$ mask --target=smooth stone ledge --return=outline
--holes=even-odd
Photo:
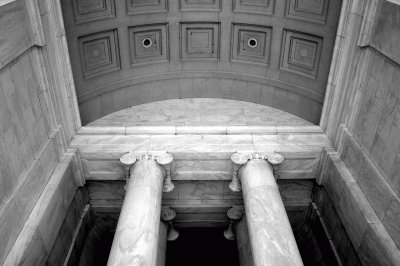
[[[321,134],[325,132],[318,126],[126,126],[128,127],[120,126],[85,126],[78,129],[78,134],[114,134],[131,135],[152,134],[156,135],[161,134],[172,134],[176,135],[191,134],[206,134],[229,135],[242,135],[246,134],[253,135],[261,135],[292,134]]]
[[[300,134],[280,135],[149,135],[121,135],[77,134],[71,143],[71,148],[79,149],[85,180],[121,180],[125,178],[125,172],[119,161],[120,156],[130,151],[138,154],[147,153],[157,154],[168,152],[174,156],[173,169],[173,179],[180,180],[230,180],[232,176],[232,164],[230,160],[231,155],[236,152],[250,153],[257,152],[271,153],[278,152],[284,156],[285,160],[279,171],[279,179],[316,179],[322,149],[331,146],[325,134],[304,135]]]
[[[173,154],[175,160],[204,159],[229,159],[233,152],[238,152],[249,153],[256,152],[271,153],[276,152],[280,153],[286,158],[316,158],[320,156],[323,148],[331,147],[330,141],[325,134],[304,135],[300,134],[278,135],[209,135],[205,134],[199,135],[115,135],[105,134],[101,135],[93,134],[77,134],[71,142],[70,147],[79,150],[82,159],[119,159],[121,155],[125,154],[129,151],[140,153],[149,153],[158,154],[166,152]]]

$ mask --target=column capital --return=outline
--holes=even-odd
[[[237,152],[233,154],[232,153],[231,160],[235,165],[241,166],[247,163],[252,160],[263,160],[267,162],[272,166],[281,164],[284,160],[284,157],[280,154],[275,152],[273,153],[264,153],[260,152],[248,153],[241,153]]]
[[[140,153],[136,154],[132,150],[120,157],[120,162],[125,166],[126,176],[127,181],[130,175],[130,171],[132,167],[135,163],[137,164],[143,161],[147,160],[151,160],[155,162],[164,169],[165,174],[165,178],[163,188],[163,192],[170,192],[174,189],[174,185],[171,179],[171,165],[173,161],[173,155],[167,152],[154,154],[148,153]]]
[[[236,152],[231,155],[231,160],[233,164],[233,174],[232,181],[229,185],[230,189],[235,192],[241,192],[242,190],[238,174],[240,168],[245,165],[249,162],[257,160],[262,161],[268,164],[272,167],[275,178],[277,177],[277,169],[280,164],[284,161],[284,157],[280,154],[275,152],[273,153],[263,153],[259,152],[249,153],[244,153]]]
[[[139,161],[146,160],[151,160],[155,161],[160,165],[164,166],[169,164],[173,161],[173,157],[172,154],[165,152],[166,153],[156,154],[147,153],[143,154],[136,154],[132,151],[129,151],[129,152],[125,154],[120,157],[120,162],[125,165],[130,166],[134,164]]]
[[[170,207],[162,207],[161,210],[161,220],[169,224],[169,230],[167,235],[167,239],[168,241],[172,241],[176,240],[179,236],[179,232],[175,229],[173,222],[173,220],[176,216],[176,214],[175,210]]]
[[[224,237],[228,240],[235,240],[236,238],[235,231],[234,233],[233,226],[234,222],[239,221],[242,217],[244,213],[244,207],[242,206],[234,206],[227,210],[227,215],[229,219],[229,224],[227,229],[225,230],[224,231]]]

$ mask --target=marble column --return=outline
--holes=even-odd
[[[108,262],[109,266],[120,265],[118,266],[129,265],[153,266],[157,264],[157,252],[159,241],[160,217],[164,175],[165,171],[161,165],[169,165],[172,161],[172,157],[169,153],[160,156],[144,155],[137,157],[131,153],[121,157],[121,162],[128,166],[132,165],[129,170],[130,176],[126,186],[126,193],[114,238]]]
[[[246,217],[245,214],[240,221],[239,221],[235,224],[235,228],[236,242],[238,251],[239,265],[242,266],[254,266],[253,258],[252,253],[249,235]]]
[[[239,168],[238,173],[244,200],[246,219],[248,227],[251,250],[253,257],[254,265],[259,266],[273,266],[277,265],[286,266],[303,265],[297,245],[279,192],[277,184],[274,175],[274,167],[283,161],[283,157],[277,154],[266,155],[260,154],[252,154],[247,157],[247,162]],[[232,158],[233,161],[243,161],[243,155],[236,153]]]
[[[166,261],[166,253],[167,239],[168,225],[166,224],[162,221],[160,221],[159,234],[158,238],[157,257],[157,261],[156,265],[159,266],[164,266]]]

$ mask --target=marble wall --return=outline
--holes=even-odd
[[[343,131],[343,149],[341,153],[345,164],[366,198],[381,221],[398,248],[400,249],[400,236],[398,222],[398,218],[400,214],[400,123],[400,104],[399,85],[400,67],[390,59],[371,49],[369,53],[368,70],[365,74],[365,79],[361,85],[360,90],[362,96],[359,100],[359,109],[353,126]]]
[[[71,156],[58,164],[48,181],[38,199],[34,204],[34,208],[28,216],[26,220],[14,220],[20,218],[11,213],[5,219],[14,219],[12,224],[5,224],[6,228],[2,229],[2,235],[10,231],[14,231],[18,224],[22,225],[22,229],[20,233],[15,235],[15,242],[11,242],[11,237],[1,244],[12,244],[10,249],[4,261],[4,265],[42,265],[48,262],[57,262],[56,266],[62,259],[63,254],[62,250],[67,247],[60,247],[60,240],[58,236],[65,238],[61,242],[68,245],[69,240],[72,236],[71,231],[75,230],[70,228],[70,234],[63,231],[68,228],[62,226],[70,205],[75,200],[74,196],[78,186],[77,180],[74,175],[73,165],[73,157]],[[54,249],[58,250],[57,254],[52,254]],[[73,222],[69,225],[73,228]]]
[[[326,100],[326,116],[321,124],[325,129],[338,153],[326,151],[327,159],[321,175],[321,181],[349,237],[354,248],[363,264],[395,265],[400,263],[400,239],[398,221],[400,213],[400,129],[399,125],[400,111],[399,77],[400,71],[396,49],[393,45],[400,37],[397,24],[400,6],[392,1],[373,0],[349,2],[348,7],[352,12],[348,14],[339,33],[343,38],[348,38],[346,43],[337,49],[339,55],[337,68],[332,70],[330,96]]]
[[[74,194],[74,187],[80,185],[84,182],[80,173],[79,155],[75,150],[67,150],[67,143],[70,138],[65,132],[73,132],[76,128],[76,124],[67,123],[61,117],[61,111],[72,114],[73,112],[63,100],[63,87],[57,87],[57,95],[54,84],[55,80],[53,74],[56,67],[51,70],[46,66],[48,53],[51,45],[45,46],[46,41],[51,41],[43,32],[43,28],[47,24],[42,22],[37,1],[29,1],[17,0],[0,7],[0,177],[0,234],[2,238],[0,245],[0,264],[10,265],[23,264],[39,264],[46,260],[59,229],[59,222],[64,216],[58,212],[66,211],[70,198],[70,193]],[[51,14],[49,6],[42,0],[40,8],[46,9],[47,17]]]
[[[0,12],[0,43],[2,44],[0,47],[0,68],[2,68],[7,64],[18,56],[31,46],[32,39],[29,33],[29,28],[27,25],[27,18],[24,10],[24,6],[23,1],[15,1],[8,4],[2,5]]]
[[[44,94],[37,81],[32,69],[35,60],[33,51],[28,50],[0,71],[0,123],[1,127],[0,138],[0,203],[1,209],[0,213],[1,225],[0,231],[4,234],[6,240],[0,244],[0,261],[3,261],[23,226],[60,159],[56,150],[54,138],[51,134],[46,115],[48,111],[43,103]],[[9,225],[13,230],[8,230]]]

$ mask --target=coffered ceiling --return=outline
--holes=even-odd
[[[314,123],[318,123],[322,107],[334,42],[341,1],[319,0],[182,0],[67,0],[62,2],[67,37],[82,120],[85,124],[105,115],[131,106],[161,100],[179,98],[223,98],[247,101],[269,106],[289,112]]]

